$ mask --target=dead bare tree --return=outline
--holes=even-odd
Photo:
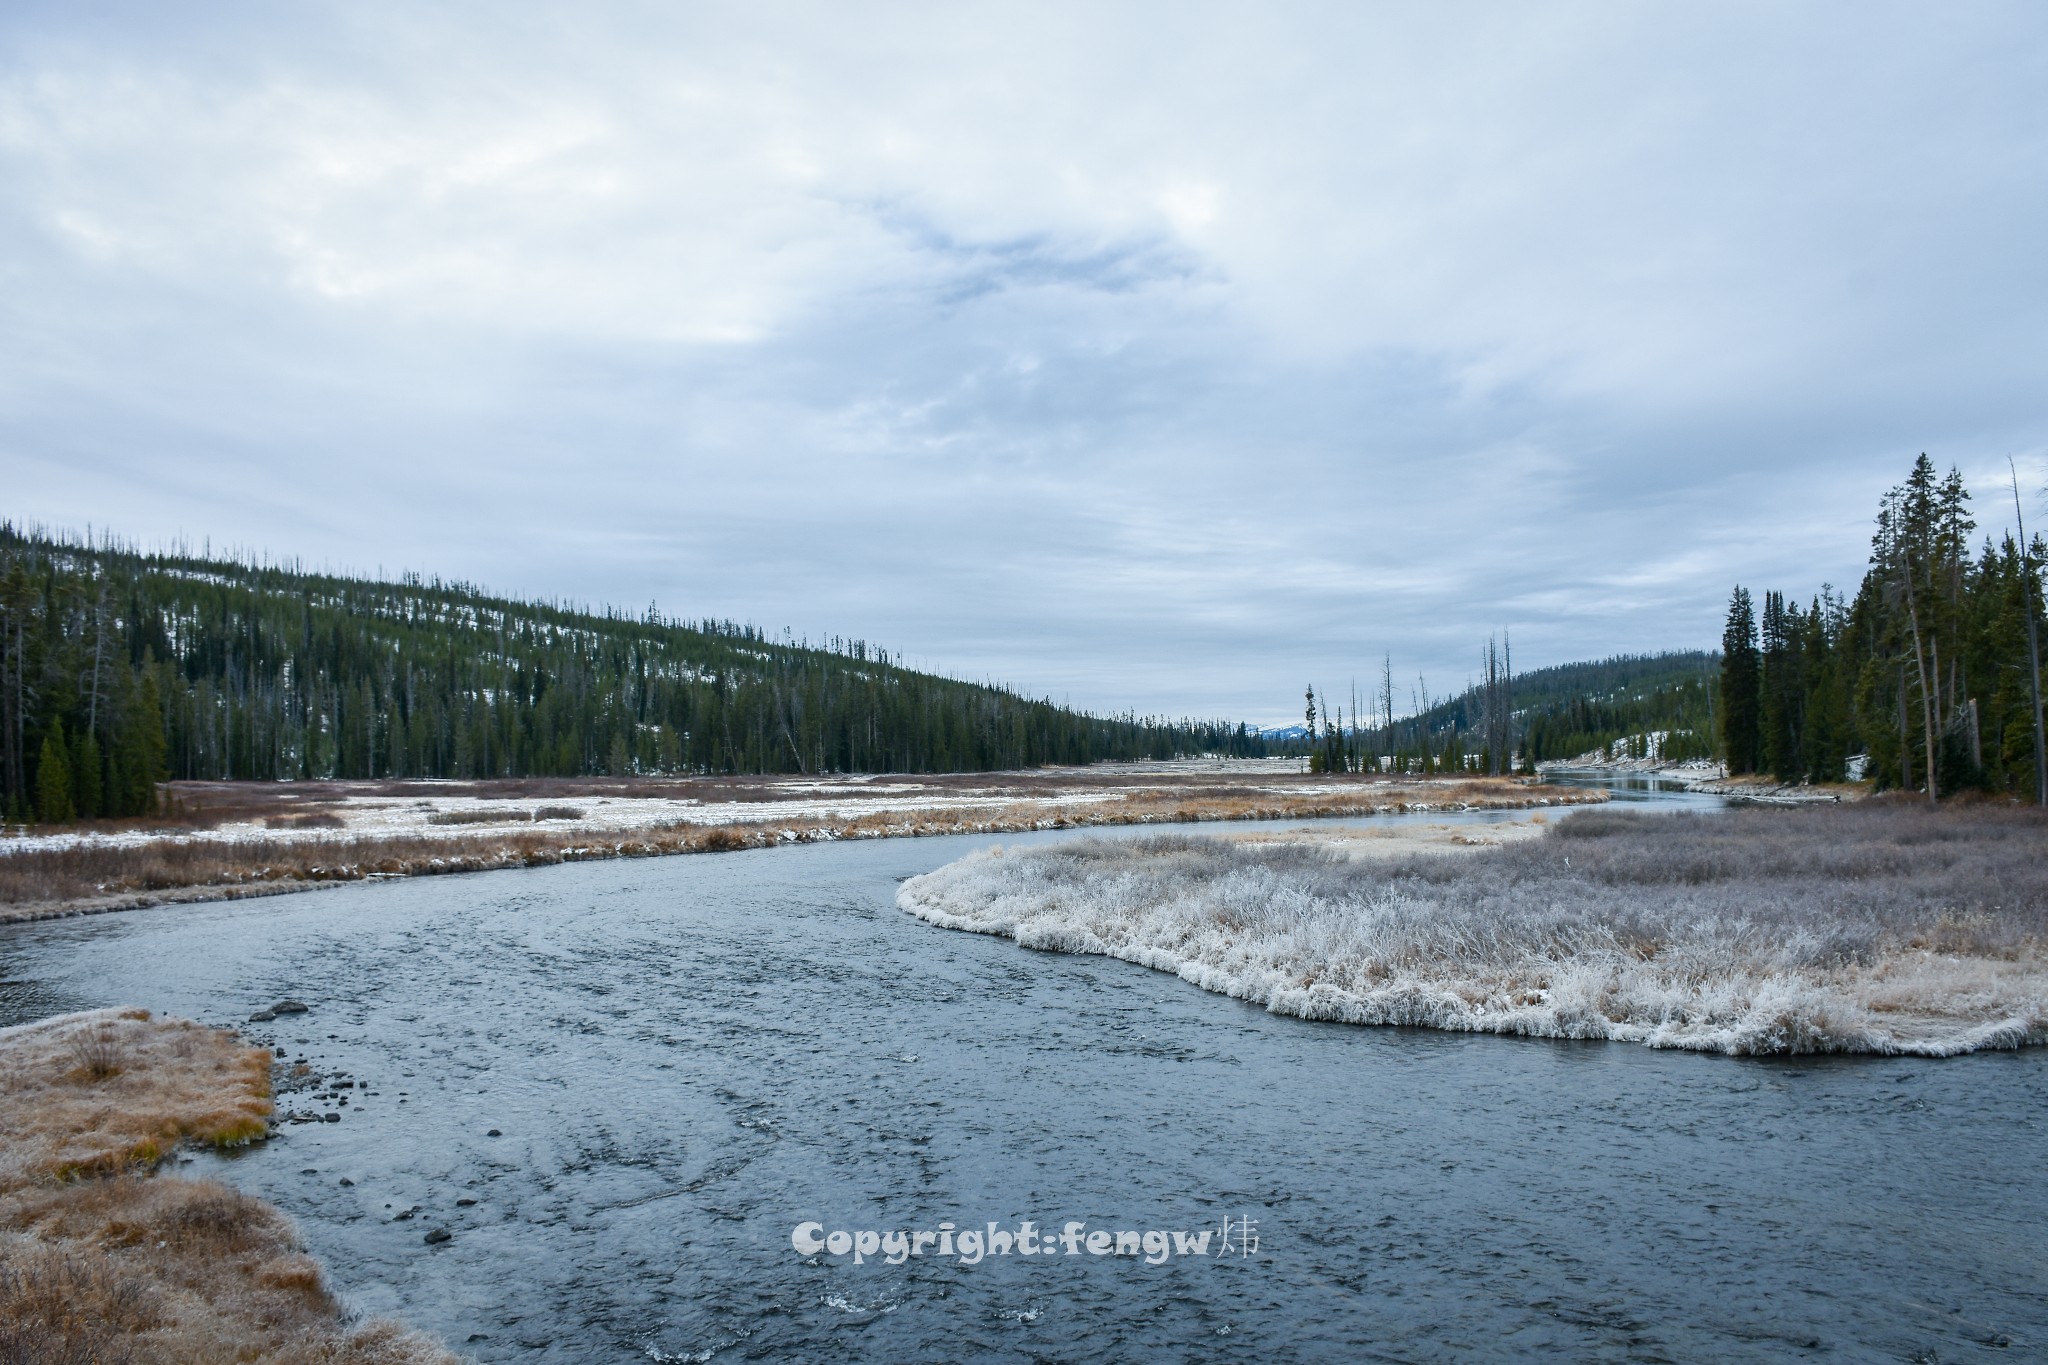
[[[1934,716],[1939,703],[1930,687],[1928,667],[1923,649],[1915,594],[1913,590],[1911,561],[1909,556],[1902,560],[1904,568],[1902,576],[1914,651],[1914,658],[1920,687],[1924,745],[1927,770],[1926,790],[1930,803],[1938,803]],[[1935,664],[1938,687],[1938,655]]]
[[[1387,750],[1390,760],[1395,752],[1393,702],[1391,674],[1391,655],[1388,651],[1383,657],[1383,668],[1379,699],[1379,712],[1385,728]]]
[[[2023,589],[2032,690],[2032,710],[2038,805],[2048,807],[2048,742],[2044,742],[2044,726],[2040,674],[2040,663],[2034,600],[2040,583],[2026,533],[2015,464],[2009,456],[2020,550],[2025,574]]]
[[[1487,771],[1492,775],[1500,775],[1512,766],[1511,671],[1503,644],[1506,636],[1503,631],[1503,642],[1499,643],[1490,635],[1482,653],[1482,707],[1481,730],[1486,750]]]

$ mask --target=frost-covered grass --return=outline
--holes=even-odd
[[[1841,1051],[1939,1055],[2048,1042],[2048,823],[2033,810],[1868,804],[1671,816],[1594,809],[1557,822],[1544,838],[1458,855],[1360,862],[1333,848],[1184,837],[1070,843],[1028,850],[987,850],[904,884],[898,904],[940,926],[1007,936],[1028,948],[1118,956],[1282,1013],[1313,1019],[1590,1039],[1740,1054]]]
[[[270,1052],[246,1046],[232,1034],[134,1009],[108,1009],[0,1030],[0,1362],[45,1365],[211,1365],[240,1361],[285,1365],[455,1365],[455,1357],[432,1341],[391,1321],[353,1322],[284,1215],[274,1207],[220,1183],[153,1173],[180,1142],[234,1147],[264,1137],[270,1112]]]

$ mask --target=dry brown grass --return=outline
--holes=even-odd
[[[269,1053],[240,1045],[232,1036],[185,1021],[152,1020],[146,1011],[98,1012],[0,1036],[0,1190],[47,1178],[65,1180],[152,1165],[183,1140],[225,1147],[262,1137],[270,1114]]]
[[[262,1137],[269,1117],[269,1052],[244,1046],[231,1034],[130,1009],[69,1016],[0,1032],[0,1365],[208,1365],[236,1361],[346,1365],[449,1365],[456,1359],[436,1344],[391,1322],[349,1325],[287,1218],[274,1207],[222,1184],[152,1174],[178,1143],[241,1144]]]
[[[886,811],[846,818],[754,821],[719,825],[684,823],[623,833],[519,827],[467,836],[354,838],[293,842],[160,841],[128,847],[99,844],[0,854],[0,922],[153,904],[158,899],[222,899],[381,876],[433,875],[597,859],[733,851],[792,843],[1146,824],[1298,819],[1395,813],[1417,809],[1507,809],[1603,801],[1604,794],[1586,789],[1539,786],[1503,779],[1393,781],[1337,777],[1300,783],[1298,789],[1275,791],[1220,784],[1163,790],[1139,787],[1115,799],[1078,804],[1052,802],[1026,794],[1007,806]]]
[[[331,811],[321,810],[308,810],[267,815],[263,819],[264,827],[274,829],[298,829],[315,828],[340,829],[345,827],[345,823],[341,817]]]
[[[428,824],[438,826],[473,825],[501,823],[513,820],[524,820],[528,818],[524,811],[509,811],[486,809],[468,809],[463,810],[435,812],[428,816]]]

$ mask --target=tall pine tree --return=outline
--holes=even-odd
[[[76,817],[72,796],[70,765],[61,720],[46,733],[41,749],[36,776],[36,811],[38,820],[44,823],[68,823]]]
[[[1752,600],[1747,590],[1738,585],[1733,594],[1724,631],[1720,692],[1720,714],[1724,755],[1730,773],[1749,773],[1757,770],[1761,737],[1760,693],[1761,685],[1757,627]]]
[[[1754,653],[1746,644],[1748,598],[1739,588],[1730,612],[1723,664],[1723,737],[1732,770],[1742,771],[1746,759],[1790,780],[1836,780],[1853,765],[1881,788],[1924,790],[1929,800],[1967,788],[2033,798],[2041,785],[2034,744],[2045,725],[2032,680],[2038,642],[2029,638],[2040,590],[2036,570],[2043,547],[2008,534],[1971,554],[1970,497],[1958,470],[1942,475],[1924,453],[1880,503],[1868,570],[1853,600],[1825,590],[1808,613],[1773,592],[1764,597],[1759,700],[1753,723],[1746,703]]]

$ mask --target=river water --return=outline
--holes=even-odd
[[[480,1360],[1516,1360],[2010,1360],[2048,1353],[2048,1053],[1772,1061],[1654,1052],[1641,1047],[1347,1027],[1282,1018],[1119,961],[1036,954],[1005,940],[939,931],[893,908],[896,884],[992,840],[954,838],[836,844],[357,885],[319,893],[0,929],[0,1023],[116,1001],[225,1024],[286,993],[313,1012],[249,1032],[363,1086],[335,1103],[286,1094],[283,1106],[339,1112],[229,1160],[193,1161],[285,1207],[355,1309],[399,1315]],[[1015,1228],[1018,1224],[1211,1233],[1208,1256],[993,1255],[972,1266],[929,1247],[903,1265],[795,1250],[791,1229]]]

